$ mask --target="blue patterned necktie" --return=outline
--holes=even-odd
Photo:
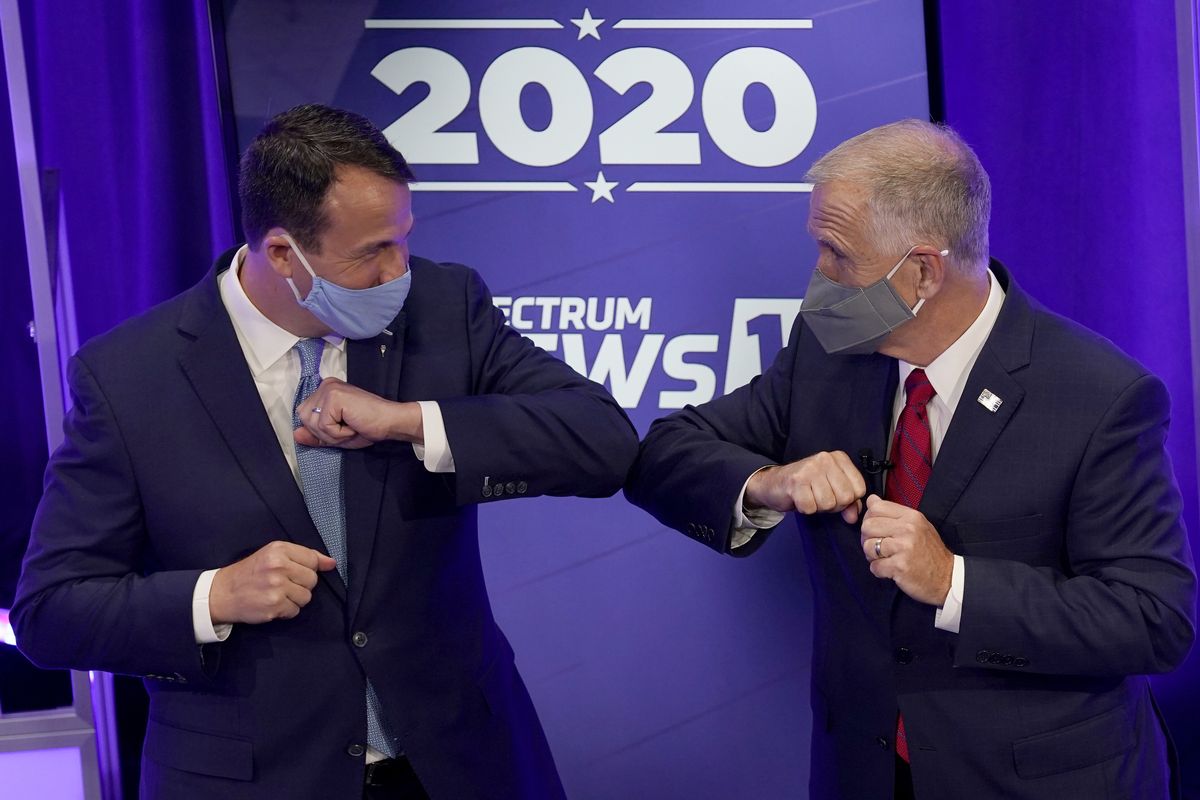
[[[296,453],[304,499],[311,518],[330,556],[336,560],[338,572],[343,582],[348,584],[346,524],[342,477],[342,451],[334,447],[310,447],[296,444]],[[301,359],[301,376],[292,410],[293,428],[301,426],[297,409],[321,384],[319,368],[325,341],[318,338],[300,339],[295,348]],[[389,757],[394,757],[396,752],[383,728],[380,702],[372,685],[367,681],[367,740],[371,747]]]

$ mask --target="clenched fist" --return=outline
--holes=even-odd
[[[296,410],[301,426],[294,431],[294,439],[299,444],[309,446],[328,446],[350,449],[363,448],[380,441],[393,440],[423,444],[422,413],[416,402],[393,402],[358,387],[335,378],[326,378],[320,385]]]
[[[239,623],[262,623],[282,618],[287,619],[297,616],[302,608],[309,603],[320,573],[336,568],[335,560],[321,552],[289,542],[273,541],[242,560],[218,570],[213,580],[209,597],[209,610],[214,624]]]
[[[857,521],[861,507],[859,501],[866,493],[866,485],[862,475],[844,451],[818,453],[785,465],[762,469],[750,478],[745,493],[745,504],[749,507],[767,508],[781,512],[796,511],[806,514],[825,512],[841,512],[843,519],[851,524]]]

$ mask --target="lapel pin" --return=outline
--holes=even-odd
[[[380,354],[382,358],[386,355],[387,345],[385,344],[381,344],[379,348]]]
[[[978,397],[978,402],[991,413],[995,413],[1003,402],[1001,398],[993,393],[989,389],[984,389]]]

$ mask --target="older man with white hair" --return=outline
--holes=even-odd
[[[788,511],[798,515],[815,597],[811,796],[825,798],[1161,798],[1178,795],[1177,759],[1145,674],[1171,671],[1183,661],[1194,639],[1196,578],[1165,443],[1170,401],[1162,382],[1109,342],[1036,304],[988,252],[991,183],[973,151],[949,128],[909,119],[869,131],[838,146],[815,163],[808,227],[820,253],[788,345],[759,379],[726,397],[667,416],[651,426],[625,490],[631,502],[720,552],[745,555],[759,547]]]

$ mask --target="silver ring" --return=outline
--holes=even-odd
[[[878,538],[875,543],[874,551],[876,558],[882,558],[881,547],[883,540],[882,538]]]
[[[314,407],[311,411],[311,413],[318,414],[322,413],[322,408],[318,407]]]

